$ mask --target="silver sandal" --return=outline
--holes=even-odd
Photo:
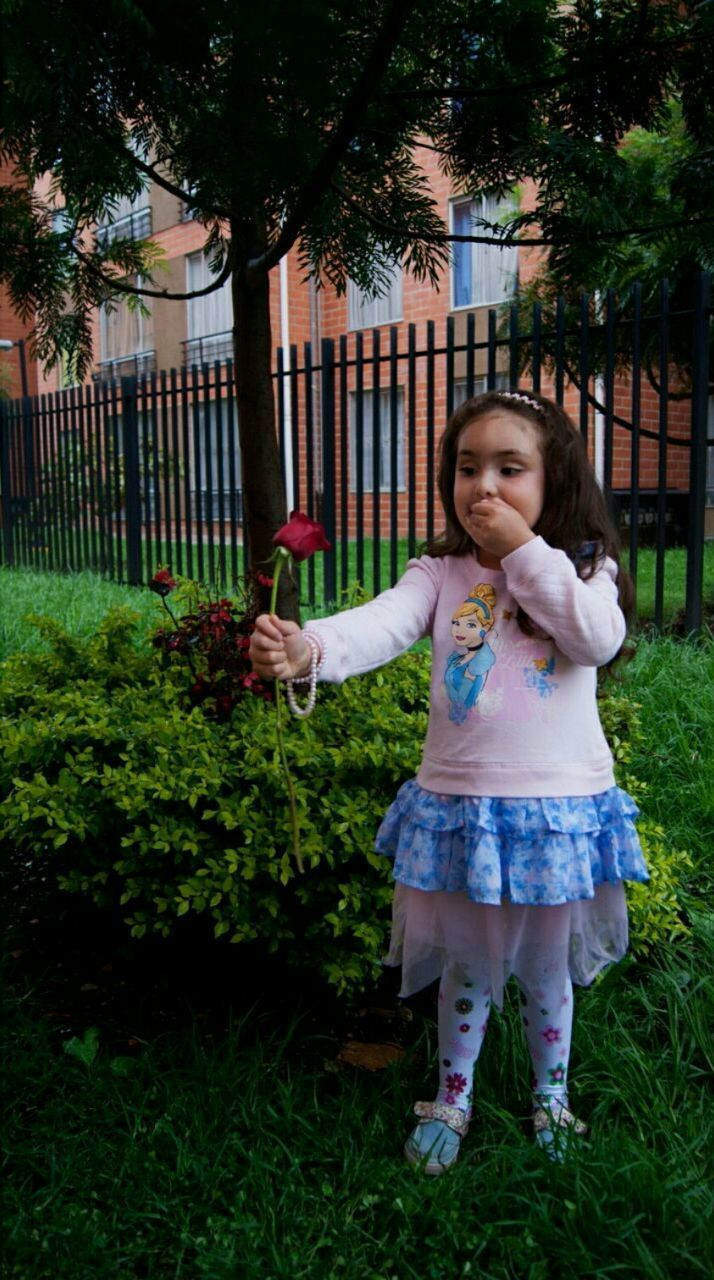
[[[414,1106],[414,1113],[419,1119],[419,1123],[405,1143],[404,1152],[407,1161],[428,1175],[437,1176],[444,1172],[457,1161],[462,1138],[467,1134],[470,1121],[470,1113],[447,1103],[418,1101]]]
[[[565,1105],[559,1104],[554,1107],[545,1107],[537,1104],[533,1111],[533,1127],[536,1143],[551,1160],[563,1161],[573,1137],[581,1137],[588,1133],[587,1126],[572,1113]]]

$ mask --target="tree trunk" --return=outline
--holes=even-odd
[[[242,469],[244,519],[248,537],[251,567],[271,576],[272,568],[270,561],[275,549],[272,540],[277,529],[287,521],[287,514],[276,427],[274,390],[271,369],[272,354],[269,299],[269,280],[267,272],[248,281],[245,271],[239,268],[232,275],[234,326],[235,377]],[[279,584],[278,611],[280,616],[299,621],[299,600],[292,575],[283,570]],[[270,592],[266,589],[264,602],[266,609]]]

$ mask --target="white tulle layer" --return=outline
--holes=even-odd
[[[628,944],[628,920],[623,882],[597,884],[593,898],[550,906],[513,903],[505,899],[500,905],[475,902],[464,892],[426,891],[397,882],[394,888],[392,941],[384,964],[402,966],[401,996],[410,996],[440,977],[444,968],[458,966],[466,977],[487,989],[497,1007],[502,1007],[504,984],[512,974],[539,999],[539,988],[564,987],[567,974],[575,984],[586,985],[607,965],[624,957]]]

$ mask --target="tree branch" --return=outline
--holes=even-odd
[[[297,196],[293,209],[284,222],[278,237],[264,253],[247,263],[247,272],[251,274],[271,270],[294,244],[307,217],[327,188],[353,137],[357,126],[373,95],[373,89],[380,81],[398,44],[414,0],[392,0],[392,5],[370,55],[349,97],[341,119],[333,133],[326,149]]]
[[[191,195],[162,176],[153,165],[148,164],[132,153],[131,157],[135,165],[143,172],[157,185],[169,193],[174,195],[188,206],[227,222],[230,217],[230,212],[217,207],[208,207],[201,204]]]
[[[563,241],[553,238],[537,238],[506,236],[479,236],[446,232],[442,234],[420,235],[415,238],[427,243],[462,242],[501,246],[547,246],[560,245]],[[579,239],[568,239],[565,243],[572,245],[586,243],[590,240],[615,240],[637,235],[654,234],[660,231],[694,227],[714,222],[714,214],[695,219],[687,218],[677,219],[672,222],[625,228],[615,231],[600,231],[596,236]],[[377,229],[393,236],[404,235],[404,229],[397,228],[365,209],[333,179],[330,185],[355,212]],[[496,224],[490,224],[479,218],[480,224],[497,231]]]
[[[579,67],[576,74],[566,73],[561,75],[496,86],[477,88],[455,85],[431,89],[417,89],[389,90],[377,95],[377,99],[475,99],[527,93],[581,82],[582,72]],[[685,46],[692,38],[686,33],[653,39],[650,43],[643,42],[641,38],[645,32],[645,20],[648,3],[644,0],[638,18],[637,46],[643,51],[652,52],[671,47]],[[630,52],[636,47],[635,42],[627,47]]]
[[[392,99],[418,99],[485,98],[528,93],[541,89],[555,87],[569,83],[572,77],[566,74],[529,81],[482,88],[469,88],[453,85],[448,87],[431,89],[418,89],[390,90],[376,96],[381,100]]]
[[[480,236],[443,232],[445,233],[418,235],[414,238],[424,242],[437,244],[441,243],[460,242],[506,245],[542,246],[553,243],[549,240],[506,237]],[[333,179],[330,185],[351,209],[376,229],[392,236],[404,237],[404,228],[398,228],[366,210]],[[492,227],[492,225],[479,220],[484,225]]]
[[[90,133],[101,138],[104,142],[111,146],[116,153],[129,160],[143,173],[159,186],[189,206],[222,220],[229,220],[230,212],[219,208],[202,206],[194,197],[162,176],[154,166],[142,160],[133,150],[117,140],[109,130],[105,129],[97,122],[90,121],[85,123]]]
[[[73,244],[74,252],[92,274],[99,278],[110,287],[112,291],[136,296],[143,296],[161,299],[183,301],[205,296],[217,290],[227,281],[231,274],[233,265],[229,246],[226,262],[220,274],[213,283],[203,289],[182,293],[173,293],[166,290],[154,290],[128,285],[116,277],[107,276],[92,258]]]

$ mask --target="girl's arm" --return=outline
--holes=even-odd
[[[606,558],[591,579],[580,579],[573,564],[564,551],[550,547],[541,537],[535,537],[504,557],[501,563],[511,593],[530,618],[550,636],[566,657],[582,666],[601,666],[610,661],[620,649],[626,635],[626,622],[618,603],[617,568],[613,560]]]
[[[304,632],[316,637],[323,653],[319,679],[339,684],[349,676],[359,674],[381,666],[408,650],[415,641],[430,633],[439,590],[444,572],[444,560],[437,558],[424,557],[411,561],[399,582],[367,604],[334,615],[327,619],[316,619],[305,624]],[[255,627],[262,637],[268,630],[273,642],[271,674],[283,679],[288,667],[296,667],[306,660],[306,645],[301,631],[295,625],[272,619],[270,628],[264,622],[268,615],[262,615]],[[251,645],[251,659],[259,674],[264,674],[256,661],[258,641]],[[282,647],[277,633],[284,628],[289,628]]]

